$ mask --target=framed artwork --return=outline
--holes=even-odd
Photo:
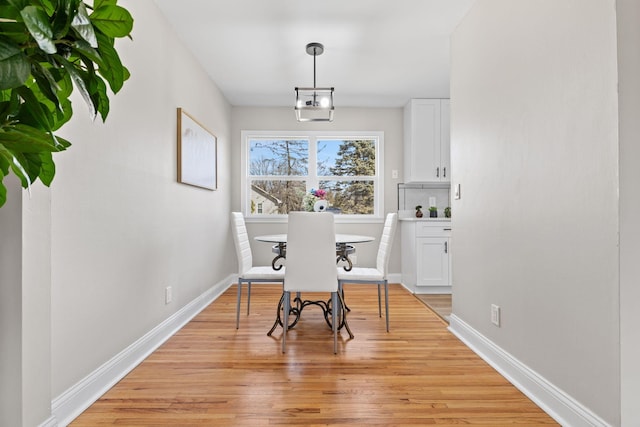
[[[177,138],[178,152],[177,178],[178,182],[212,190],[217,190],[217,137],[200,124],[191,116],[181,108],[177,108]]]

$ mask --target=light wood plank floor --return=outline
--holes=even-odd
[[[452,310],[452,294],[420,294],[415,296],[423,302],[444,320],[449,324],[449,318],[451,314]]]
[[[271,425],[396,426],[472,424],[478,426],[558,424],[446,330],[445,322],[399,285],[390,285],[390,332],[386,333],[384,318],[378,317],[375,286],[345,285],[347,303],[351,309],[348,319],[355,338],[350,341],[345,331],[339,339],[339,353],[334,356],[332,333],[325,323],[319,306],[305,308],[300,322],[288,334],[286,355],[281,353],[281,328],[271,338],[266,335],[273,321],[282,287],[275,285],[253,285],[251,315],[241,315],[240,330],[235,330],[235,297],[237,288],[233,286],[76,419],[72,426],[122,425],[133,426],[263,426]]]

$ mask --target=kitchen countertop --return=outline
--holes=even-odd
[[[399,222],[400,221],[417,222],[451,222],[451,218],[439,218],[441,217],[436,218],[432,218],[427,216],[420,218],[418,218],[414,216],[415,217],[398,217]]]

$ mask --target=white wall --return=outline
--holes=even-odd
[[[22,327],[21,323],[22,309],[22,249],[22,200],[19,180],[12,175],[4,179],[4,184],[7,188],[7,201],[0,211],[0,273],[0,379],[0,425],[13,426],[22,426],[21,404],[22,396],[20,392],[22,385],[21,379],[22,369]]]
[[[292,131],[298,130],[359,131],[384,131],[384,213],[397,212],[397,185],[401,180],[391,178],[391,170],[398,170],[398,176],[403,176],[402,160],[403,152],[403,108],[336,108],[335,119],[329,123],[301,123],[296,121],[293,108],[274,108],[234,107],[232,123],[232,161],[234,166],[232,208],[239,211],[241,204],[240,193],[241,171],[241,130],[269,130]],[[373,235],[378,239],[381,234],[383,225],[382,220],[375,223],[350,224],[336,224],[337,231],[341,233]],[[373,243],[359,244],[357,248],[357,263],[362,266],[374,266],[378,247],[378,241]],[[246,225],[250,236],[286,232],[286,223],[277,224],[253,222]],[[255,264],[269,264],[273,256],[267,243],[251,242]],[[389,265],[389,273],[400,274],[400,239],[398,234],[394,243],[394,248]]]
[[[635,0],[618,0],[616,4],[618,24],[619,83],[620,93],[619,101],[620,117],[620,280],[621,359],[621,426],[637,426],[640,419],[640,366],[640,340],[638,336],[638,325],[640,325],[640,311],[637,306],[640,299],[640,287],[637,282],[640,277],[640,264],[637,259],[640,252],[640,192],[637,187],[640,182],[640,146],[637,141],[640,130],[640,58],[638,43],[640,39],[640,3]]]
[[[51,259],[50,244],[51,240],[50,213],[50,190],[40,183],[31,186],[30,192],[23,191],[17,178],[12,175],[6,178],[4,184],[8,187],[7,202],[0,211],[0,273],[0,379],[0,426],[36,426],[49,417],[51,408],[51,347],[50,310],[51,288],[50,283]]]
[[[477,0],[453,36],[451,94],[453,183],[462,185],[462,199],[453,201],[454,315],[596,415],[615,426],[620,423],[618,268],[618,167],[616,21],[614,0]],[[490,304],[498,304],[502,310],[502,327],[490,324]]]
[[[234,244],[229,236],[230,186],[230,106],[215,85],[178,40],[152,0],[129,0],[121,2],[134,16],[133,40],[124,39],[116,42],[122,61],[131,70],[131,78],[120,93],[112,98],[110,114],[105,124],[89,121],[81,99],[76,97],[74,103],[75,117],[60,133],[74,144],[68,151],[56,155],[57,175],[52,186],[51,224],[52,284],[51,304],[52,352],[52,397],[59,395],[212,286],[235,271],[235,256],[228,248]],[[211,191],[176,183],[176,107],[182,107],[218,137],[218,191]],[[165,289],[168,285],[173,287],[173,303],[165,305]]]

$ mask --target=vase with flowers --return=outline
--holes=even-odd
[[[304,195],[302,202],[303,209],[306,211],[314,212],[321,212],[326,210],[328,206],[328,203],[326,199],[326,191],[321,189],[316,189],[318,190],[312,188],[309,192]]]

